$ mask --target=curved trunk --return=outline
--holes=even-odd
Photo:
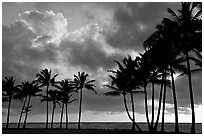
[[[174,103],[175,117],[175,132],[177,132],[178,134],[179,130],[178,117],[177,103],[176,93],[174,80],[173,73],[173,69],[171,64],[170,66],[171,72],[172,86],[173,95]]]
[[[128,110],[126,99],[125,95],[123,95],[124,105],[128,116],[131,121],[133,122],[133,119],[132,119]],[[138,126],[136,122],[135,122],[134,126],[135,124],[136,126],[140,132],[141,131],[142,131],[140,127]]]
[[[135,122],[135,118],[134,107],[134,101],[132,92],[130,93],[131,97],[132,109],[133,119],[132,130],[135,131],[135,124],[134,126]]]
[[[11,100],[12,100],[10,96],[9,101],[8,110],[7,119],[6,128],[8,128],[9,124],[10,111],[11,104]]]
[[[151,127],[151,128],[153,132],[154,119],[154,80],[152,83],[152,114]]]
[[[25,108],[26,100],[27,102],[27,97],[25,97],[24,101],[20,115],[18,124],[17,128],[20,128],[21,119]]]
[[[82,89],[81,87],[80,94],[80,98],[79,111],[79,116],[78,125],[78,129],[81,129],[80,124],[81,116],[81,112],[82,98]]]
[[[67,103],[65,104],[66,112],[66,129],[68,129],[68,118],[67,107]]]
[[[184,53],[186,54],[186,60],[187,64],[188,76],[189,87],[190,95],[191,108],[192,112],[192,124],[190,133],[195,133],[195,118],[194,103],[193,91],[191,77],[191,73],[190,69],[191,71],[190,67],[189,56],[188,52]]]
[[[62,129],[62,123],[63,115],[64,103],[62,105],[61,116],[60,125],[60,129]]]
[[[154,127],[154,131],[157,131],[158,123],[160,115],[161,107],[162,93],[163,93],[162,89],[163,91],[164,79],[164,74],[162,77],[162,81],[161,86],[159,98],[159,105],[158,109],[156,122]]]
[[[54,117],[54,112],[56,105],[55,101],[53,101],[53,105],[52,114],[51,127],[51,129],[53,129],[53,125]]]
[[[146,86],[144,86],[145,100],[145,112],[148,126],[150,132],[151,129],[151,126],[149,121],[148,110],[147,99],[147,95]]]
[[[46,120],[46,124],[45,129],[49,128],[48,127],[48,100],[47,101],[47,105],[46,109],[47,107]],[[49,85],[47,85],[46,95],[48,99],[48,94]]]
[[[164,83],[164,90],[163,99],[163,103],[162,116],[162,120],[161,131],[164,132],[164,119],[165,111],[165,107],[166,93],[166,71],[165,69]]]
[[[23,128],[25,128],[28,114],[29,110],[28,112],[29,108],[31,98],[31,96],[29,96],[28,103],[27,102],[27,107],[25,108],[28,108],[26,111],[26,115],[25,116]]]

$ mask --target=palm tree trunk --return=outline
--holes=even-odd
[[[68,129],[68,118],[67,107],[67,103],[65,104],[66,112],[66,129]]]
[[[161,132],[164,132],[164,119],[165,111],[165,107],[166,93],[166,68],[164,74],[165,75],[164,80],[164,88],[163,101],[163,105],[162,109],[163,107],[162,112],[162,119]]]
[[[191,105],[192,115],[192,124],[190,133],[195,133],[195,118],[194,103],[193,90],[192,86],[191,75],[191,70],[190,72],[191,68],[190,69],[189,55],[187,51],[186,51],[185,55],[186,54],[187,69],[188,71],[188,80],[189,84],[190,98]]]
[[[144,87],[144,91],[145,95],[144,93],[145,97],[145,112],[148,126],[150,132],[151,129],[151,126],[149,121],[148,110],[147,100],[147,96],[146,85]]]
[[[162,81],[161,86],[159,100],[159,104],[157,116],[156,122],[154,127],[154,131],[157,131],[158,123],[160,115],[161,107],[161,103],[163,90],[164,80],[164,74],[162,77]]]
[[[127,103],[125,95],[123,95],[124,105],[128,116],[131,121],[133,122],[133,120],[130,115],[127,105]],[[143,131],[141,129],[135,121],[135,124],[139,131]]]
[[[152,114],[151,127],[151,128],[153,132],[154,119],[154,80],[152,83]]]
[[[27,119],[27,116],[29,111],[27,109],[26,111],[26,115],[25,116],[23,128],[25,128]],[[29,108],[31,97],[32,96],[29,96],[28,103],[27,102],[27,107],[25,108]]]
[[[54,115],[54,111],[56,106],[55,101],[53,101],[53,105],[52,116],[51,125],[51,129],[53,129],[53,125]]]
[[[46,120],[46,124],[45,129],[49,128],[48,127],[48,100],[47,101],[47,107]],[[47,85],[46,95],[48,99],[48,94],[49,85]]]
[[[79,112],[79,116],[78,125],[78,129],[81,129],[80,125],[81,115],[81,111],[82,99],[82,87],[81,90],[80,95],[80,99]]]
[[[24,108],[25,110],[25,106],[27,99],[27,97],[25,97],[24,101],[21,112],[19,119],[18,125],[17,128],[20,128],[21,119],[23,114]]]
[[[11,100],[13,99],[9,98],[8,111],[7,117],[7,121],[6,128],[8,128],[9,124],[10,111],[11,104]]]
[[[130,93],[131,97],[132,109],[133,118],[132,131],[135,131],[135,124],[134,126],[135,122],[135,118],[134,107],[134,101],[132,92]]]
[[[178,134],[179,130],[178,117],[177,103],[176,92],[175,88],[175,84],[173,74],[173,69],[171,64],[170,66],[171,72],[172,86],[173,95],[174,103],[175,117],[175,132],[177,132]]]
[[[64,103],[62,105],[61,116],[60,125],[60,129],[62,129],[62,123],[63,115]]]

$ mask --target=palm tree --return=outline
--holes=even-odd
[[[153,57],[152,55],[153,60],[157,60],[153,63],[156,63],[158,59],[159,61],[157,64],[158,67],[165,71],[169,69],[171,74],[172,82],[172,88],[175,112],[175,131],[179,133],[178,118],[177,104],[176,93],[175,85],[174,81],[173,76],[175,69],[186,71],[186,69],[184,65],[181,64],[185,61],[184,60],[182,57],[178,58],[179,52],[177,48],[175,46],[179,40],[178,39],[179,35],[178,34],[178,25],[167,18],[164,18],[161,24],[156,27],[157,29],[157,31],[150,36],[150,38],[145,41],[145,45],[146,49],[148,47],[153,53]],[[159,52],[162,50],[164,52]]]
[[[139,67],[138,70],[138,79],[139,77],[141,81],[141,85],[144,89],[145,101],[145,113],[148,126],[150,132],[152,130],[151,127],[148,114],[147,96],[147,89],[146,89],[149,82],[150,82],[151,72],[151,66],[150,66],[151,64],[149,60],[149,55],[147,55],[147,52],[143,54],[140,53],[140,56],[137,56],[136,59]]]
[[[111,95],[116,96],[122,94],[123,96],[124,105],[128,116],[131,121],[133,122],[132,129],[133,130],[135,130],[135,126],[141,131],[140,127],[139,127],[135,121],[134,110],[134,106],[133,93],[143,93],[143,91],[132,91],[136,89],[136,82],[138,82],[134,76],[136,76],[136,71],[135,69],[136,65],[136,61],[133,61],[130,56],[127,59],[126,56],[123,60],[125,67],[122,65],[117,61],[115,61],[117,64],[119,68],[115,71],[111,70],[107,71],[110,72],[116,76],[110,75],[108,76],[112,79],[111,84],[112,85],[104,85],[114,91],[110,91],[104,94],[105,95]],[[130,93],[131,97],[132,107],[133,113],[133,117],[132,119],[129,113],[127,104],[126,99],[126,94],[127,94]]]
[[[178,10],[178,14],[173,11],[173,10],[169,8],[168,11],[171,15],[171,19],[178,24],[180,32],[180,43],[178,46],[178,47],[183,54],[185,55],[186,59],[186,63],[188,71],[187,70],[188,76],[189,89],[190,95],[190,99],[192,114],[192,120],[191,133],[195,133],[195,118],[194,103],[193,90],[191,78],[191,70],[190,63],[189,52],[196,48],[200,48],[201,50],[201,36],[199,35],[202,35],[202,22],[201,17],[202,11],[201,7],[202,3],[197,3],[183,2],[185,3],[181,3],[181,8],[182,9]]]
[[[45,70],[41,70],[40,73],[39,73],[35,76],[37,77],[36,82],[40,83],[40,84],[39,88],[40,87],[46,86],[47,90],[46,88],[46,95],[48,98],[48,93],[49,87],[50,85],[54,85],[55,83],[55,77],[59,74],[55,74],[52,78],[51,76],[51,72],[53,71],[49,70],[48,72],[48,69],[43,69]],[[47,108],[46,121],[46,125],[45,127],[47,130],[48,126],[48,100],[47,102]]]
[[[10,127],[9,126],[9,118],[10,114],[11,102],[13,98],[13,96],[14,96],[17,89],[18,89],[16,85],[15,84],[15,79],[12,77],[5,77],[5,78],[2,82],[2,91],[4,98],[4,100],[8,100],[9,104],[8,102],[8,108],[7,119],[6,128]]]
[[[74,90],[73,82],[71,80],[67,79],[63,80],[59,82],[58,81],[59,85],[56,85],[54,86],[60,90],[59,98],[62,103],[61,117],[60,124],[60,129],[62,128],[62,124],[63,114],[64,105],[65,105],[66,115],[66,129],[68,129],[68,113],[67,108],[68,110],[68,104],[70,104],[75,101],[77,100],[75,99],[71,100],[72,93],[77,91]]]
[[[19,121],[17,127],[18,128],[20,128],[20,125],[23,113],[25,113],[25,111],[26,105],[25,107],[27,100],[28,92],[30,88],[30,84],[27,80],[27,82],[22,82],[22,84],[18,86],[19,88],[19,89],[14,96],[15,99],[18,99],[22,101],[22,98],[23,100],[24,98],[22,107],[21,112],[19,117]]]
[[[27,81],[27,82],[22,83],[21,89],[24,90],[22,89],[27,89],[27,95],[28,99],[27,106],[25,108],[25,116],[23,128],[27,127],[26,126],[26,123],[28,115],[28,112],[31,111],[31,107],[33,106],[30,106],[31,98],[34,97],[39,96],[43,96],[40,94],[42,90],[40,88],[39,90],[38,84],[37,84],[34,82],[31,83]]]
[[[80,125],[81,115],[82,98],[82,94],[83,88],[88,89],[86,90],[90,90],[96,93],[94,94],[98,94],[97,93],[94,88],[97,87],[92,83],[96,81],[95,80],[91,80],[87,81],[88,74],[84,72],[80,73],[82,72],[78,72],[78,76],[76,75],[74,75],[74,83],[77,90],[80,90],[80,95],[79,110],[79,116],[78,125],[78,129],[81,129]]]
[[[51,125],[51,129],[53,129],[54,116],[54,112],[57,104],[61,105],[60,104],[59,102],[60,98],[60,92],[57,90],[49,90],[48,93],[48,98],[47,96],[43,96],[41,100],[41,102],[46,101],[52,101],[52,106],[53,104],[52,110],[52,114]]]

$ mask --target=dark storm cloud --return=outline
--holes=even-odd
[[[139,51],[143,50],[142,44],[145,39],[155,30],[156,25],[161,22],[162,18],[167,14],[166,8],[171,7],[169,3],[121,3],[116,10],[114,15],[114,19],[117,25],[118,25],[118,29],[116,32],[110,33],[107,34],[107,42],[112,46],[116,48],[127,49],[133,49]],[[175,4],[172,4],[171,6],[175,7]]]

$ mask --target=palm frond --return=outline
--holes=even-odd
[[[117,96],[121,95],[121,92],[117,91],[112,91],[104,93],[105,96],[109,96],[109,95],[113,96]]]

